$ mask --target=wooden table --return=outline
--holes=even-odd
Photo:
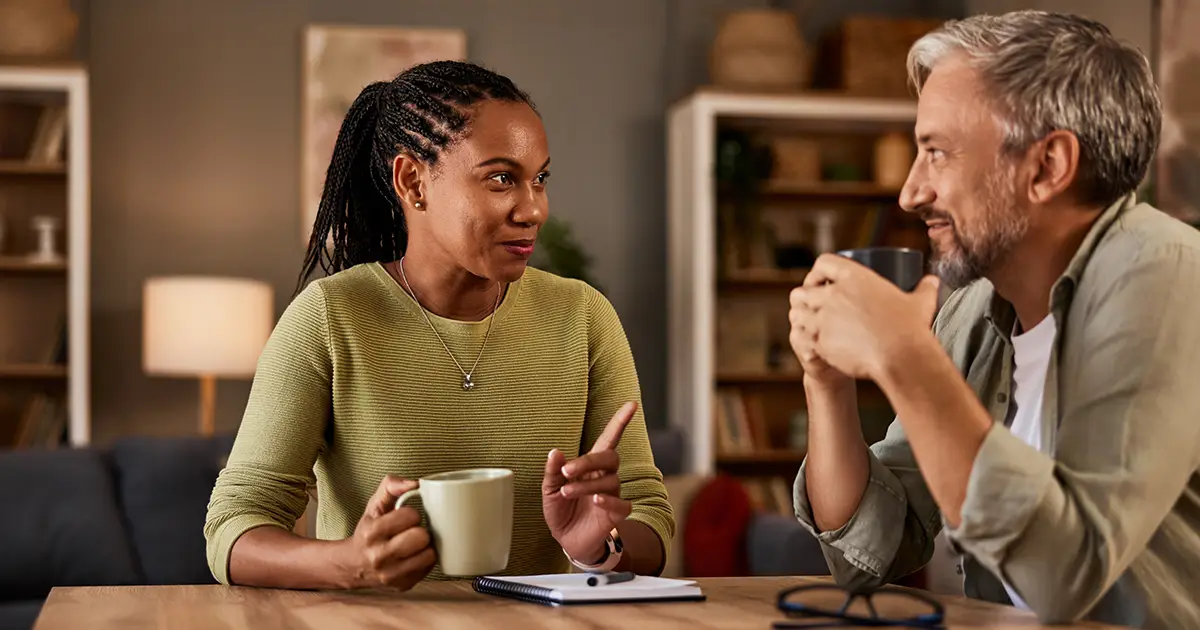
[[[214,586],[59,587],[52,590],[34,630],[60,630],[80,628],[138,630],[154,628],[221,630],[252,630],[445,629],[516,628],[520,630],[559,629],[607,630],[611,628],[764,629],[783,617],[775,608],[776,595],[784,587],[822,581],[818,578],[719,578],[698,580],[709,601],[631,605],[593,605],[553,607],[476,594],[467,582],[426,582],[406,593],[297,591]],[[946,606],[947,628],[1042,628],[1031,614],[1009,607],[960,598],[940,598]],[[1097,623],[1053,627],[1057,628],[1112,628]]]

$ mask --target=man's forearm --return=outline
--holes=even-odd
[[[916,340],[880,369],[876,380],[893,406],[907,437],[915,458],[930,491],[950,527],[958,526],[972,468],[981,444],[992,426],[992,419],[935,338],[930,335]]]
[[[806,378],[805,387],[808,415],[808,434],[805,470],[805,488],[817,528],[822,531],[831,531],[842,527],[856,512],[869,481],[870,471],[866,444],[862,432],[857,406],[856,390],[853,380],[833,387],[811,383]]]

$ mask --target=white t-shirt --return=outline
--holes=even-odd
[[[1057,330],[1055,318],[1049,315],[1033,328],[1019,335],[1013,334],[1014,364],[1012,401],[1015,406],[1015,414],[1009,428],[1014,435],[1041,452],[1047,452],[1048,445],[1044,444],[1041,414],[1047,371]],[[1003,584],[1015,606],[1028,610],[1028,606],[1008,584]]]

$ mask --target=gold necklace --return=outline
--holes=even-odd
[[[463,378],[462,388],[469,392],[476,384],[473,375],[485,348],[494,322],[501,296],[503,292],[498,281],[497,285],[498,289],[497,295],[482,345],[470,372],[464,370],[446,344],[431,321],[426,311],[408,281],[404,269],[404,257],[401,257],[398,266],[405,286],[417,304],[428,326],[433,332],[448,355],[462,374]]]

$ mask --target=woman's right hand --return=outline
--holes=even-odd
[[[416,482],[389,475],[384,477],[375,493],[369,501],[351,537],[341,541],[338,557],[347,588],[391,588],[403,591],[411,588],[425,577],[436,563],[436,556],[428,531],[420,525],[420,514],[411,507],[394,508],[396,500],[405,492],[418,488]]]

